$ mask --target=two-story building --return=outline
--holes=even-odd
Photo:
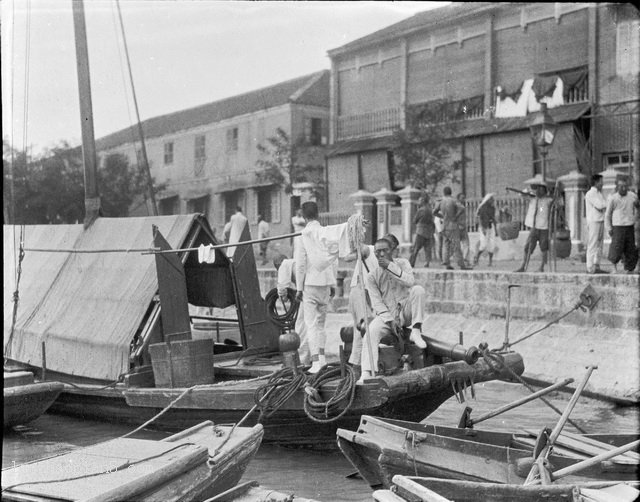
[[[307,166],[316,167],[324,172],[325,162],[324,146],[328,142],[329,126],[329,70],[319,72],[225,99],[143,121],[142,126],[151,174],[157,184],[166,188],[156,196],[159,214],[204,213],[221,237],[224,224],[235,211],[236,206],[240,206],[252,225],[252,235],[256,235],[257,215],[261,214],[270,224],[273,235],[289,233],[291,229],[291,215],[310,192],[294,190],[291,196],[284,193],[283,187],[260,179],[256,174],[262,169],[255,163],[266,155],[259,151],[258,145],[267,146],[269,138],[276,136],[276,129],[284,131],[293,143],[300,145],[300,155]],[[103,137],[97,141],[97,149],[101,159],[112,153],[123,153],[133,165],[141,161],[142,152],[136,126]],[[138,214],[151,214],[146,204],[136,209]]]
[[[382,189],[394,190],[392,132],[397,128],[405,128],[408,111],[444,99],[455,109],[457,146],[452,151],[451,161],[461,162],[454,193],[464,191],[471,200],[490,192],[505,196],[507,187],[525,188],[523,182],[541,171],[541,160],[529,130],[530,117],[545,102],[558,128],[546,159],[546,174],[553,179],[576,170],[588,176],[612,167],[632,174],[638,170],[640,97],[640,15],[632,4],[545,3],[458,3],[427,11],[329,51],[331,62],[331,149],[328,156],[329,210],[342,212],[353,206],[349,196],[360,189],[374,194]]]

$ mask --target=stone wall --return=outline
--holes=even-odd
[[[597,365],[584,393],[624,403],[640,401],[640,297],[638,275],[600,275],[549,273],[523,273],[473,271],[467,272],[421,269],[415,272],[419,284],[424,285],[427,295],[427,317],[423,329],[423,333],[457,344],[461,332],[466,346],[487,342],[492,349],[501,347],[505,338],[508,284],[520,286],[512,289],[509,340],[525,359],[525,378],[544,383],[552,383],[570,377],[579,383],[587,365]],[[593,311],[575,310],[550,326],[546,325],[567,313],[579,302],[581,293],[589,284],[601,297]],[[335,312],[346,312],[351,270],[342,270],[340,274],[345,276],[342,296],[335,298],[332,307]],[[275,285],[275,271],[259,271],[263,295]],[[518,341],[540,329],[539,333]]]

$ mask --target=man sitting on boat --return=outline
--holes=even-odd
[[[285,255],[281,254],[272,261],[278,273],[277,278],[277,293],[284,303],[287,299],[287,288],[291,288],[295,290],[295,260],[288,258]],[[304,319],[304,309],[299,307],[295,325],[295,331],[298,335],[300,339],[300,345],[298,352],[300,359],[300,363],[304,366],[309,366],[311,363],[311,357],[306,325]]]
[[[364,350],[361,357],[362,377],[373,376],[373,370],[378,367],[378,345],[383,338],[401,333],[404,327],[411,327],[410,340],[420,348],[426,348],[426,343],[422,336],[422,326],[425,304],[425,291],[423,287],[415,284],[415,280],[412,268],[408,260],[401,258],[393,258],[393,246],[388,236],[375,241],[374,250],[378,264],[378,269],[372,270],[367,279],[367,288],[369,292],[375,317],[371,323],[363,341],[363,345],[371,344],[373,351]],[[374,360],[370,360],[370,354]]]

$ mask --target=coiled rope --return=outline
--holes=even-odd
[[[324,366],[305,386],[305,394],[304,409],[308,417],[312,420],[319,423],[328,423],[336,420],[343,416],[352,406],[355,395],[356,384],[357,378],[353,367],[346,365],[345,368],[346,373],[343,379],[340,364],[333,363]],[[339,381],[333,394],[327,401],[323,401],[318,391],[325,384],[339,379]]]
[[[265,301],[268,317],[277,325],[282,328],[291,330],[294,329],[299,309],[299,302],[296,301],[296,291],[291,288],[287,288],[287,299],[289,307],[287,308],[284,304],[286,311],[282,314],[280,314],[277,307],[277,303],[279,299],[277,288],[273,288],[266,294]]]
[[[257,406],[260,410],[259,422],[271,416],[286,403],[293,394],[305,385],[307,378],[305,374],[301,372],[296,372],[291,368],[284,368],[272,374],[267,383],[257,389],[254,394],[254,400]]]
[[[535,389],[526,382],[505,363],[502,355],[494,351],[488,350],[488,344],[482,343],[478,345],[482,356],[489,366],[494,372],[499,373],[501,369],[505,369],[511,376],[513,378],[518,381],[531,392],[534,393]],[[539,399],[554,411],[560,415],[564,413],[553,405],[553,404],[543,397],[539,397]],[[586,431],[569,418],[568,422],[572,424],[578,431],[584,434]]]

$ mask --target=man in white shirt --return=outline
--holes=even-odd
[[[243,231],[246,224],[248,220],[244,215],[240,206],[237,205],[235,214],[231,216],[229,223],[230,223],[230,229],[229,234],[228,243],[235,243],[239,242]],[[233,257],[236,247],[228,247],[227,250],[227,257]]]
[[[620,177],[617,181],[617,191],[609,196],[605,213],[605,224],[611,238],[608,257],[617,271],[617,264],[622,258],[625,271],[630,274],[634,271],[638,258],[638,251],[635,244],[634,226],[639,208],[638,196],[633,192],[628,191],[628,183],[626,179]]]
[[[585,202],[587,229],[588,233],[586,257],[586,262],[587,272],[591,274],[597,274],[608,273],[600,268],[600,263],[602,254],[604,235],[604,215],[607,203],[602,193],[603,181],[602,175],[598,174],[593,174],[591,181],[592,185],[590,189],[585,195]]]
[[[302,209],[297,209],[294,215],[291,219],[293,229],[293,233],[301,233],[305,227],[306,223],[302,215]],[[293,237],[293,256],[295,256],[297,247],[300,245],[301,240],[301,236]]]
[[[525,272],[528,266],[529,260],[538,243],[542,254],[542,261],[538,271],[542,273],[547,262],[549,243],[549,221],[551,206],[553,199],[547,195],[547,188],[546,184],[532,183],[531,188],[535,190],[535,195],[531,194],[526,194],[531,197],[525,219],[525,224],[530,230],[529,236],[525,245],[523,263],[515,272]]]
[[[277,278],[277,293],[284,303],[287,298],[287,288],[295,289],[295,263],[294,259],[289,259],[284,255],[280,255],[272,261],[278,273]],[[301,364],[307,366],[311,364],[310,356],[309,343],[306,325],[304,319],[304,309],[299,307],[294,330],[300,338],[300,346],[298,350]]]
[[[321,226],[318,220],[318,207],[314,201],[308,201],[302,204],[302,210],[306,225],[302,233],[302,241],[294,257],[296,264],[296,278],[297,300],[302,302],[304,317],[308,333],[312,365],[309,373],[317,373],[326,363],[325,352],[326,336],[325,325],[328,303],[335,293],[336,279],[339,256],[345,256],[350,253],[347,231],[347,223],[325,227]]]
[[[270,228],[268,222],[265,221],[262,215],[258,214],[258,239],[268,238],[270,233]],[[266,255],[269,242],[259,242],[260,253],[259,254],[262,258],[262,265],[267,264],[267,260]]]
[[[425,291],[423,287],[415,284],[412,267],[407,259],[393,257],[393,246],[387,238],[377,239],[374,248],[379,267],[369,273],[367,280],[367,286],[370,296],[373,310],[376,316],[371,323],[362,343],[366,345],[371,342],[373,361],[369,360],[368,351],[363,351],[361,361],[363,378],[373,374],[373,370],[378,367],[378,345],[383,337],[391,335],[405,327],[411,327],[410,340],[421,348],[426,348],[426,343],[422,336],[422,327],[425,305]]]

